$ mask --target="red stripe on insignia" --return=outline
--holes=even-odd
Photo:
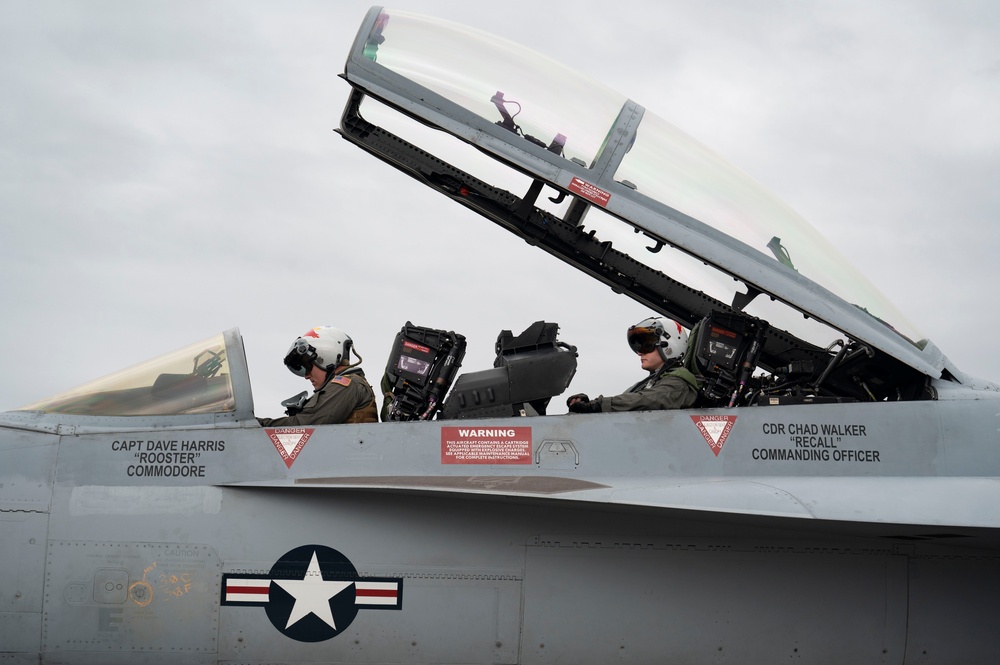
[[[394,589],[368,589],[356,588],[356,595],[359,597],[395,597],[398,592]]]
[[[359,580],[355,584],[356,604],[360,606],[373,608],[378,607],[386,608],[393,607],[399,608],[400,598],[399,594],[400,588],[398,582],[391,582]]]
[[[267,594],[269,591],[268,587],[254,586],[245,586],[227,585],[226,590],[228,594]]]
[[[225,596],[225,600],[232,603],[266,603],[269,598],[269,587],[272,580],[266,579],[258,579],[235,578],[226,580]]]

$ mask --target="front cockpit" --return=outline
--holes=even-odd
[[[216,335],[25,406],[16,410],[76,416],[131,417],[192,416],[195,420],[200,416],[234,416],[238,411],[252,412],[252,401],[247,390],[240,388],[249,385],[242,343],[238,330],[233,330]]]
[[[550,398],[565,391],[576,370],[576,348],[557,340],[558,325],[539,321],[518,335],[503,330],[496,343],[497,360],[493,369],[458,374],[466,344],[463,335],[406,324],[398,334],[389,358],[382,389],[394,399],[383,420],[414,420],[488,418],[523,415],[543,415]],[[236,328],[200,341],[22,407],[10,413],[43,418],[52,421],[79,421],[76,417],[95,417],[111,426],[152,419],[163,424],[218,423],[253,419],[253,405],[242,337]]]

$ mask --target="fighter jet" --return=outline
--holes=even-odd
[[[362,22],[342,75],[351,88],[339,131],[346,140],[530,243],[524,261],[543,250],[657,312],[693,328],[687,358],[703,380],[695,409],[546,416],[548,402],[571,386],[578,352],[551,321],[497,334],[495,367],[459,372],[466,342],[461,333],[405,323],[385,364],[391,402],[386,423],[264,428],[257,423],[241,335],[235,329],[78,388],[0,415],[0,657],[3,663],[601,663],[616,662],[993,663],[1000,648],[1000,386],[960,371],[800,217],[711,151],[637,103],[524,47],[452,22],[374,7]],[[397,174],[372,168],[390,186]]]

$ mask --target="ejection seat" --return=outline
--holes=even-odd
[[[383,419],[393,421],[428,420],[437,415],[438,420],[544,415],[550,398],[564,392],[575,374],[577,366],[577,348],[557,340],[558,324],[539,320],[515,337],[510,330],[503,330],[496,339],[494,368],[455,376],[465,352],[465,337],[455,333],[414,326],[408,322],[397,335],[382,383],[383,391],[392,398]],[[445,400],[445,396],[454,381],[454,387]]]

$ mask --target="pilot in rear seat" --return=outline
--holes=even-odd
[[[688,333],[674,320],[662,316],[643,320],[628,329],[627,337],[630,347],[639,355],[642,368],[650,372],[649,376],[638,382],[622,394],[608,397],[599,396],[592,401],[583,393],[568,397],[567,404],[571,413],[588,413],[686,408],[693,405],[698,395],[699,384],[694,374],[681,365],[688,345]]]
[[[293,374],[307,379],[313,384],[314,392],[308,399],[305,392],[284,402],[288,416],[276,418],[258,418],[259,423],[266,427],[281,427],[326,424],[378,422],[375,394],[360,368],[360,355],[357,363],[350,365],[349,355],[353,349],[353,342],[347,334],[333,327],[325,326],[312,329],[295,340],[284,358],[284,363]]]

